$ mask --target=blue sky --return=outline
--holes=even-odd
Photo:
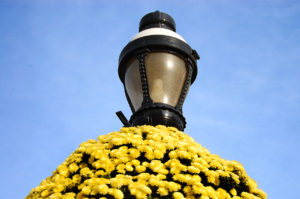
[[[0,136],[1,170],[0,193],[2,198],[23,198],[45,178],[75,150],[81,142],[118,130],[122,125],[115,115],[116,111],[122,110],[128,118],[131,114],[117,73],[119,53],[133,35],[138,32],[138,24],[141,17],[149,12],[158,10],[168,13],[175,19],[177,30],[193,48],[197,50],[201,58],[198,64],[198,75],[188,94],[183,109],[188,124],[185,132],[213,153],[229,160],[237,160],[243,164],[247,172],[272,199],[293,198],[300,198],[299,168],[300,112],[300,2],[287,0],[251,1],[214,1],[178,0],[152,1],[50,0],[40,0],[16,1],[0,0]]]

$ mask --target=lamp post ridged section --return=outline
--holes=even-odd
[[[149,104],[153,103],[150,97],[149,91],[147,78],[146,73],[145,63],[146,51],[142,51],[137,54],[137,58],[139,63],[139,70],[141,78],[142,89],[143,93],[143,99],[142,106],[147,106]]]

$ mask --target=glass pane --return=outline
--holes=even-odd
[[[125,75],[125,87],[127,92],[135,111],[139,109],[141,106],[143,98],[143,96],[141,84],[139,69],[139,64],[138,60],[134,57],[128,62],[127,67],[128,67],[126,72]]]
[[[153,53],[149,53],[146,57],[146,69],[147,77],[149,88],[150,96],[153,101],[157,103],[163,103],[168,104],[172,106],[176,106],[178,102],[184,83],[186,76],[186,68],[185,61],[179,57],[173,54],[162,52],[155,52]]]

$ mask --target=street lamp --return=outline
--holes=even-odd
[[[119,61],[119,76],[124,85],[126,95],[133,113],[129,122],[121,112],[116,113],[125,126],[138,126],[130,128],[126,128],[104,135],[99,136],[97,140],[90,139],[82,144],[54,171],[52,176],[43,181],[38,187],[32,189],[26,199],[67,198],[112,198],[121,199],[135,198],[139,199],[154,198],[255,198],[267,199],[266,195],[246,173],[242,165],[235,161],[227,161],[214,154],[210,154],[208,150],[203,147],[182,131],[185,127],[185,120],[182,114],[182,106],[190,85],[196,79],[197,69],[196,61],[200,56],[176,33],[174,20],[168,15],[157,11],[144,16],[140,23],[140,32],[128,44],[121,53]],[[169,128],[165,126],[173,126],[179,129]],[[147,123],[150,126],[139,126]]]
[[[145,15],[141,20],[139,26],[139,31],[124,48],[121,53],[119,59],[119,76],[124,86],[126,97],[133,113],[129,121],[124,116],[120,111],[117,114],[125,126],[150,125],[154,126],[158,124],[175,127],[183,131],[186,124],[185,118],[182,114],[182,106],[190,86],[195,80],[197,73],[197,61],[199,57],[198,53],[190,47],[182,37],[176,33],[175,23],[172,17],[162,12],[157,11]]]

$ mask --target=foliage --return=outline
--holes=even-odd
[[[216,199],[231,198],[235,199],[244,198],[266,198],[266,194],[262,190],[258,189],[255,181],[248,177],[242,165],[235,161],[227,161],[214,154],[210,154],[209,151],[196,142],[189,136],[173,127],[167,127],[159,125],[155,127],[151,126],[144,126],[123,128],[118,132],[113,132],[106,135],[99,136],[97,140],[89,140],[81,144],[78,149],[74,152],[54,171],[52,176],[43,180],[39,186],[31,190],[30,194],[26,197],[27,199],[44,198],[57,198],[74,199],[101,198],[132,199],[136,198],[140,199],[145,198],[173,198],[178,199],[185,198]]]

